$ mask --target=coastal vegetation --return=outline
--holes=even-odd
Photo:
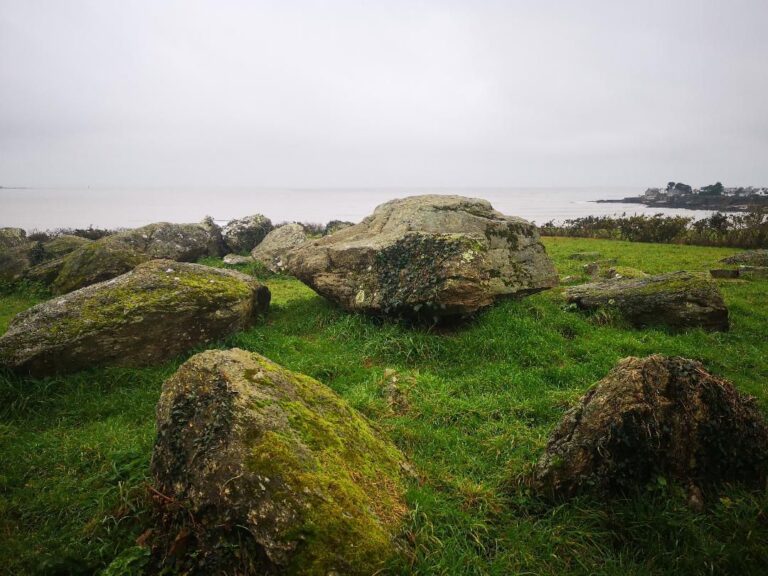
[[[638,215],[614,217],[608,216],[591,216],[566,220],[562,223],[547,222],[540,229],[541,235],[550,236],[611,239],[639,242],[686,244],[706,246],[725,246],[745,248],[768,248],[768,209],[759,209],[748,212],[728,214],[716,213],[706,218],[698,219],[682,216],[652,215]]]
[[[525,480],[545,450],[547,439],[565,412],[622,358],[662,353],[697,360],[713,375],[730,380],[739,391],[755,396],[760,413],[768,412],[767,280],[717,280],[730,314],[730,332],[711,332],[696,328],[677,333],[662,327],[635,329],[623,318],[604,311],[582,312],[566,304],[560,287],[520,299],[507,299],[457,326],[428,327],[344,312],[292,277],[270,272],[258,261],[228,267],[218,256],[200,259],[201,263],[254,275],[272,291],[272,304],[267,319],[206,347],[249,350],[325,384],[399,448],[416,475],[407,483],[401,536],[407,547],[384,571],[391,574],[760,574],[768,570],[765,543],[768,539],[768,494],[732,485],[705,496],[704,509],[691,508],[687,491],[665,476],[610,500],[587,494],[552,505],[534,495]],[[139,574],[150,560],[146,543],[152,539],[152,510],[158,497],[153,491],[149,461],[156,435],[155,411],[163,384],[194,351],[152,367],[97,367],[70,375],[33,379],[0,371],[0,570],[9,574]],[[549,237],[542,240],[558,271],[571,285],[589,280],[575,254],[586,254],[652,275],[682,270],[703,272],[735,251],[727,248],[583,238]],[[0,334],[16,313],[51,297],[43,287],[26,280],[7,286],[0,296]],[[605,238],[622,238],[620,231]]]

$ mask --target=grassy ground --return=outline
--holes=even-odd
[[[409,490],[410,517],[403,531],[412,545],[410,554],[390,570],[394,574],[765,574],[768,569],[768,497],[730,489],[710,501],[705,513],[692,513],[676,488],[662,483],[622,501],[604,502],[584,498],[550,508],[534,501],[517,482],[544,449],[547,435],[566,409],[622,357],[660,352],[700,359],[713,372],[731,379],[740,389],[755,395],[768,414],[768,306],[768,281],[721,281],[732,316],[732,330],[726,334],[691,331],[677,336],[661,330],[633,330],[612,319],[567,311],[557,290],[496,306],[467,325],[442,332],[414,329],[339,312],[294,279],[270,278],[273,305],[267,322],[220,344],[255,350],[291,369],[301,371],[329,385],[391,437],[411,459],[421,478]],[[130,573],[143,557],[133,542],[146,528],[148,462],[154,437],[154,407],[164,380],[182,360],[143,370],[100,369],[65,377],[32,382],[0,374],[0,573],[96,573],[122,554],[109,573]],[[639,244],[594,240],[548,238],[544,240],[562,275],[578,274],[582,263],[567,259],[575,251],[595,251],[651,273],[681,269],[704,269],[733,250],[684,246]],[[400,372],[410,408],[395,414],[382,394],[382,376],[387,367]],[[0,332],[14,313],[35,302],[35,294],[0,296]]]

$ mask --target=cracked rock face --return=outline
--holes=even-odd
[[[726,331],[730,328],[728,311],[718,287],[706,274],[681,271],[666,274],[633,278],[616,278],[606,281],[581,285],[568,288],[565,293],[566,300],[582,309],[591,310],[615,310],[636,326],[665,325],[675,329],[683,329],[699,327],[714,331]]]
[[[413,317],[436,318],[467,315],[492,304],[501,297],[526,295],[556,286],[558,281],[554,266],[540,241],[536,227],[523,219],[507,216],[495,211],[488,201],[457,196],[425,195],[391,201],[376,208],[373,214],[357,224],[320,239],[311,241],[288,253],[285,259],[287,270],[317,292],[347,310],[374,314]]]
[[[533,486],[542,496],[569,497],[582,492],[613,494],[640,487],[661,477],[687,487],[692,498],[725,482],[736,482],[764,490],[768,469],[768,427],[754,399],[738,392],[731,383],[709,374],[700,363],[683,358],[655,355],[644,358],[629,357],[622,360],[565,415],[550,437],[545,453],[538,463],[532,479]]]
[[[17,315],[11,322],[6,333],[0,337],[0,365],[36,376],[77,371],[99,365],[144,366],[168,360],[200,344],[218,339],[247,327],[266,311],[270,300],[269,290],[249,276],[233,271],[210,268],[202,265],[161,260],[155,260],[136,266],[133,271],[44,302]]]
[[[367,575],[378,573],[384,563],[397,552],[396,538],[405,512],[402,455],[391,443],[378,436],[365,419],[326,386],[309,377],[288,370],[255,353],[236,349],[207,351],[193,356],[165,383],[157,409],[157,436],[151,467],[157,494],[157,537],[153,545],[154,571],[161,572],[166,568],[186,574],[276,574],[319,575],[338,574]]]

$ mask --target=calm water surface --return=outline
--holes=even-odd
[[[673,209],[648,208],[638,204],[597,204],[593,200],[620,198],[641,194],[640,188],[555,188],[353,189],[171,188],[37,189],[0,189],[0,225],[42,230],[60,227],[135,227],[158,221],[181,222],[197,222],[208,214],[220,222],[256,213],[265,214],[274,222],[295,221],[322,223],[335,219],[357,222],[372,211],[375,206],[390,199],[425,193],[457,194],[488,199],[500,212],[522,217],[540,224],[552,220],[558,221],[589,215],[676,213],[704,218],[710,212]]]

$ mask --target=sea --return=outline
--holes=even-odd
[[[323,224],[331,220],[358,222],[380,204],[393,199],[419,194],[455,194],[486,199],[500,212],[521,217],[540,225],[550,221],[561,223],[566,220],[591,215],[676,214],[701,218],[709,216],[711,211],[654,208],[628,203],[596,203],[600,199],[619,199],[642,194],[642,188],[563,187],[559,188],[352,188],[337,189],[325,188],[157,188],[0,188],[0,227],[20,227],[28,231],[62,228],[132,228],[159,221],[179,223],[200,221],[207,215],[220,223],[253,214],[264,214],[275,223],[293,221]]]

